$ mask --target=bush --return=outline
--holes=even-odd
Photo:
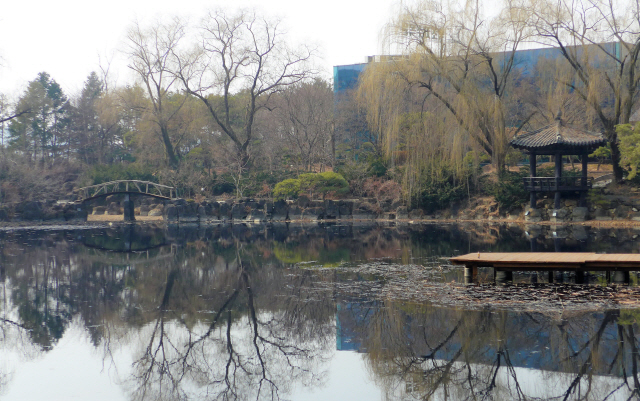
[[[300,194],[305,193],[309,194],[312,199],[314,195],[322,195],[324,199],[328,195],[343,195],[349,192],[349,185],[341,175],[334,172],[326,172],[322,173],[310,173],[302,174],[296,179],[287,179],[277,184],[274,189],[273,195],[276,200],[287,199],[296,199]]]
[[[334,172],[324,172],[322,173],[310,173],[299,175],[300,185],[300,191],[309,194],[312,199],[314,194],[325,196],[329,195],[336,195],[340,196],[349,193],[349,185],[342,175]]]
[[[365,163],[361,163],[351,160],[347,160],[339,163],[336,167],[336,172],[343,176],[347,180],[352,193],[357,196],[362,196],[364,192],[364,183],[369,175],[369,166]]]
[[[402,194],[402,188],[396,181],[377,178],[368,178],[363,185],[367,196],[375,198],[379,207],[384,202],[400,201]]]
[[[287,179],[275,185],[273,192],[274,200],[296,199],[300,193],[300,179]]]
[[[316,189],[320,184],[321,178],[318,174],[314,173],[306,173],[298,176],[299,190],[301,193],[305,193],[309,194],[312,199],[313,195],[316,191]]]
[[[470,168],[459,172],[455,170],[455,166],[445,163],[441,163],[436,165],[429,165],[420,171],[420,174],[416,174],[417,182],[412,186],[410,196],[412,206],[421,208],[429,213],[437,210],[449,207],[452,202],[458,201],[467,197],[470,191],[468,185],[472,184]]]
[[[620,154],[620,166],[627,168],[629,172],[627,179],[631,180],[636,176],[640,165],[640,124],[638,124],[634,127],[629,124],[624,124],[616,126],[616,131],[618,135]]]
[[[529,172],[528,168],[521,168],[519,172],[504,171],[500,176],[497,183],[490,187],[490,194],[494,196],[497,202],[500,207],[509,210],[526,202],[529,197],[529,193],[525,188],[523,182],[523,178],[529,176]]]
[[[605,197],[599,189],[590,189],[587,194],[587,200],[589,205],[596,206],[603,208],[610,208],[610,203]]]
[[[588,156],[592,158],[597,158],[598,161],[597,170],[599,170],[602,164],[611,157],[611,150],[610,143],[607,143],[606,146],[602,146],[596,149],[593,153]]]
[[[463,184],[455,185],[450,180],[432,180],[425,184],[419,193],[418,206],[428,212],[432,212],[436,210],[442,209],[447,207],[454,201],[463,199],[466,195],[466,188]]]
[[[387,166],[384,160],[380,157],[370,157],[368,163],[368,171],[369,175],[377,177],[384,177],[387,173]]]
[[[294,174],[288,171],[259,171],[249,173],[243,178],[242,183],[243,191],[242,189],[243,196],[252,197],[266,197],[270,196],[276,184],[293,176]],[[224,193],[233,194],[237,192],[233,178],[230,174],[226,173],[221,175],[212,188],[213,195],[221,195]]]

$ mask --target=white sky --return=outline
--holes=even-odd
[[[147,21],[158,17],[177,15],[190,18],[195,24],[204,10],[218,6],[256,6],[270,14],[282,18],[291,41],[313,44],[320,48],[320,66],[328,79],[332,76],[332,66],[364,62],[366,56],[380,53],[378,40],[380,31],[397,5],[397,0],[326,0],[319,2],[292,0],[152,0],[113,0],[106,2],[79,0],[15,0],[3,2],[0,17],[0,92],[16,99],[40,71],[47,71],[62,87],[66,94],[72,96],[79,92],[90,71],[99,71],[100,60],[114,59],[111,65],[112,78],[120,85],[132,81],[124,57],[116,51],[123,47],[125,31],[134,20]]]

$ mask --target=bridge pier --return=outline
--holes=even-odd
[[[513,280],[513,273],[511,270],[507,270],[497,269],[494,268],[494,279],[497,285],[498,284],[502,284],[511,283]]]
[[[613,275],[612,282],[616,284],[627,284],[627,286],[630,282],[630,272],[628,271],[614,271],[612,277]]]
[[[477,282],[477,278],[478,270],[477,266],[473,265],[464,268],[464,280],[465,284],[473,284]]]
[[[124,221],[135,221],[135,213],[134,209],[135,209],[133,200],[131,200],[131,197],[129,193],[125,193],[124,196],[123,209],[124,207]]]

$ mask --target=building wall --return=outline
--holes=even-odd
[[[334,95],[346,90],[356,88],[359,76],[366,68],[369,63],[395,59],[391,56],[372,56],[368,58],[368,63],[361,63],[348,65],[334,66],[333,72],[334,78]],[[528,49],[517,51],[514,62],[514,67],[522,70],[525,76],[530,76],[534,74],[538,62],[542,59],[547,59],[554,60],[562,57],[560,48],[551,48]],[[624,48],[617,42],[612,42],[601,44],[607,51],[619,57],[624,53]],[[602,51],[596,45],[590,45],[583,47],[596,55]],[[496,58],[500,61],[506,62],[509,56],[509,53],[499,53]],[[597,66],[600,62],[604,62],[607,58],[603,56],[597,57],[592,58]],[[578,55],[582,52],[581,47],[578,47]]]

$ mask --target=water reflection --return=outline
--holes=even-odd
[[[361,352],[370,371],[387,399],[543,398],[594,399],[639,396],[637,311],[615,311],[563,314],[475,311],[345,296],[349,268],[365,261],[384,259],[398,263],[441,263],[441,259],[460,252],[529,250],[533,238],[539,250],[555,249],[559,239],[543,228],[536,236],[516,226],[309,226],[284,224],[269,226],[229,226],[203,227],[126,225],[88,230],[30,231],[0,232],[1,344],[4,353],[17,353],[30,360],[50,352],[74,325],[82,325],[103,361],[118,365],[119,354],[131,355],[132,364],[118,373],[112,384],[123,388],[128,399],[286,399],[301,388],[309,389],[332,385],[327,380],[332,354],[349,350]],[[593,250],[608,245],[609,251],[638,252],[633,230],[570,230],[561,239],[563,248]],[[11,384],[11,372],[0,372],[0,392]],[[442,274],[445,280],[462,280],[461,269]],[[530,382],[553,380],[555,385],[531,388]],[[310,264],[321,269],[299,269]]]
[[[145,330],[146,341],[135,357],[134,370],[131,386],[134,399],[159,399],[168,394],[173,398],[196,398],[203,395],[202,391],[214,399],[251,399],[276,398],[289,392],[291,383],[300,382],[310,387],[323,383],[322,365],[327,357],[326,338],[333,326],[333,308],[330,301],[310,300],[305,294],[288,292],[287,297],[277,297],[281,290],[280,285],[288,281],[288,286],[298,288],[307,278],[302,276],[290,282],[269,268],[255,269],[255,263],[242,247],[236,247],[235,268],[214,275],[209,272],[193,275],[191,269],[186,270],[175,268],[167,272],[158,307],[150,309]]]
[[[342,333],[338,336],[339,343],[356,344],[355,349],[366,352],[366,360],[387,395],[387,399],[400,399],[409,395],[416,399],[581,399],[588,400],[640,398],[640,383],[638,373],[638,311],[609,311],[601,313],[585,313],[566,316],[527,313],[456,310],[431,306],[392,303],[366,305],[356,302],[342,305],[338,313]]]

